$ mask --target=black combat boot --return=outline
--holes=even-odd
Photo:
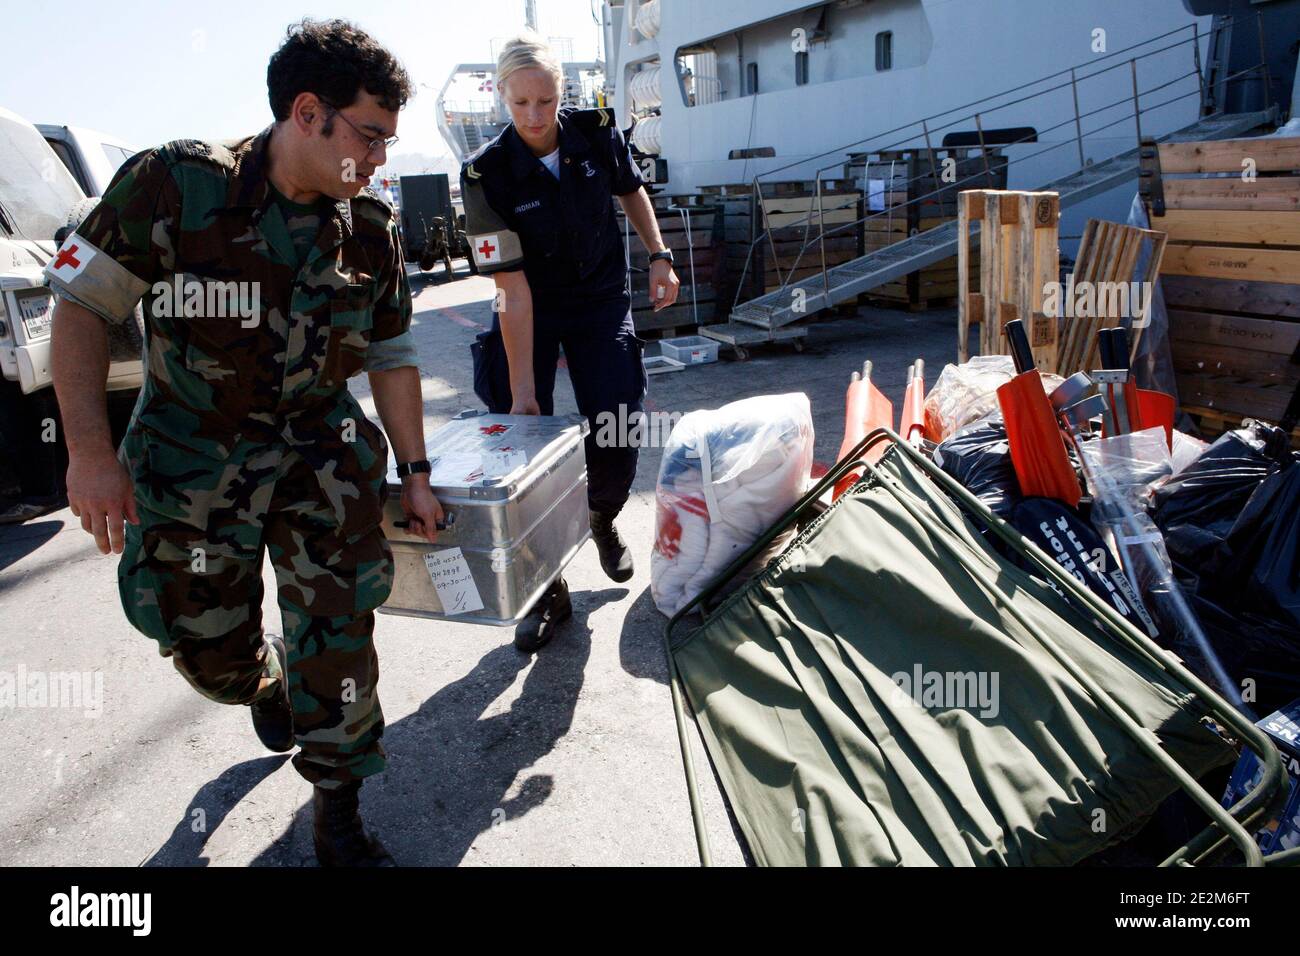
[[[602,568],[608,577],[617,582],[625,582],[633,576],[633,563],[630,550],[614,525],[614,515],[593,511],[590,514],[590,525]]]
[[[517,649],[526,653],[535,652],[550,641],[558,627],[572,617],[572,607],[567,584],[561,576],[543,594],[516,628],[514,642]]]
[[[321,867],[396,867],[396,863],[381,843],[365,829],[359,814],[359,791],[363,781],[357,781],[335,789],[314,786],[313,809],[313,839],[318,862]]]
[[[288,684],[287,655],[283,640],[279,636],[267,634],[265,640],[268,646],[268,653],[274,653],[279,663],[281,676],[274,693],[267,697],[253,701],[250,706],[254,729],[260,741],[271,751],[281,753],[291,750],[294,746],[293,717]]]

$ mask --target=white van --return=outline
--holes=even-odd
[[[139,152],[139,148],[106,133],[81,127],[41,124],[37,124],[36,128],[71,173],[84,193],[91,197],[99,197],[105,193],[112,178],[124,162]]]
[[[37,129],[23,118],[0,107],[0,523],[33,516],[62,497],[66,459],[51,375],[50,338],[53,298],[43,276],[43,267],[57,251],[56,234],[68,226],[75,207],[85,206],[86,195]],[[109,406],[111,415],[132,403],[142,383],[142,330],[137,322],[110,326]],[[32,499],[44,504],[33,508]]]

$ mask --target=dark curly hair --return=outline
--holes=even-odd
[[[270,59],[267,71],[268,96],[275,119],[281,122],[289,117],[294,99],[303,92],[316,93],[328,106],[344,108],[354,103],[361,89],[376,96],[384,109],[399,110],[405,106],[412,93],[411,79],[400,63],[368,34],[350,22],[339,19],[320,21],[307,18],[288,27],[286,40]]]

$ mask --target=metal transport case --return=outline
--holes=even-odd
[[[429,483],[445,512],[448,525],[433,544],[394,524],[405,519],[400,504],[401,485],[392,466],[388,474],[389,492],[382,526],[393,552],[396,566],[394,587],[381,612],[503,626],[518,623],[590,535],[584,438],[590,426],[582,416],[516,416],[467,411],[441,427],[427,441],[427,453],[432,465]]]

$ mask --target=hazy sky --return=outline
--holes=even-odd
[[[343,17],[359,24],[399,57],[417,84],[416,94],[402,114],[398,131],[402,141],[389,154],[449,152],[435,125],[435,98],[455,62],[489,61],[492,39],[506,37],[524,27],[524,0],[367,0],[339,0],[335,3],[231,0],[220,5],[138,0],[61,0],[57,3],[4,3],[4,61],[0,71],[0,105],[35,123],[78,125],[109,132],[142,147],[178,138],[224,139],[255,132],[272,121],[265,88],[266,64],[290,23],[305,17]],[[537,0],[539,29],[543,36],[572,37],[574,58],[593,59],[600,38],[591,0]]]

